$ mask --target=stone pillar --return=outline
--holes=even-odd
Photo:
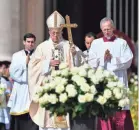
[[[19,50],[19,41],[20,35],[19,31],[20,15],[19,8],[20,10],[19,0],[0,0],[0,60],[11,60],[12,55],[15,51]]]
[[[23,36],[24,34],[29,32],[35,34],[35,35],[37,39],[36,38],[36,43],[38,44],[43,41],[44,41],[44,0],[22,0],[21,3],[22,1],[21,12],[21,21],[22,19],[21,24],[22,22],[21,28],[22,26],[21,35],[21,39],[23,39]]]

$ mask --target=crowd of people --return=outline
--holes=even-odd
[[[87,62],[92,68],[96,68],[100,66],[107,70],[114,72],[118,76],[120,81],[124,83],[126,87],[128,87],[127,70],[130,66],[132,61],[133,55],[126,41],[120,38],[118,38],[113,34],[114,29],[114,25],[113,21],[109,18],[105,18],[101,20],[100,24],[100,28],[105,36],[98,39],[94,33],[90,32],[85,35],[85,41],[86,51],[82,52],[76,45],[72,46],[69,45],[69,41],[65,40],[62,36],[62,30],[60,25],[65,24],[65,20],[56,10],[53,14],[48,17],[47,21],[47,25],[49,29],[49,39],[38,45],[35,50],[35,45],[36,37],[34,34],[30,33],[25,34],[23,38],[24,49],[21,50],[13,54],[11,62],[7,61],[0,61],[0,82],[7,85],[7,89],[5,95],[5,99],[6,105],[0,108],[0,130],[71,130],[94,130],[90,124],[92,120],[88,119],[83,122],[90,122],[88,123],[81,123],[84,119],[77,121],[73,121],[70,126],[71,127],[66,129],[56,128],[58,129],[52,127],[51,117],[49,116],[49,112],[39,106],[37,103],[33,102],[32,98],[37,88],[42,82],[44,78],[50,76],[50,71],[60,64],[61,60],[54,59],[53,55],[53,51],[57,48],[61,51],[63,57],[62,60],[68,63],[69,67],[77,66],[77,67]],[[98,128],[94,128],[97,130],[134,130],[132,120],[130,114],[130,110],[128,106],[121,111],[122,112],[117,112],[115,116],[107,121],[102,120],[98,118]],[[108,55],[105,54],[109,51]]]

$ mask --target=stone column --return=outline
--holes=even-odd
[[[27,26],[27,30],[25,31],[35,34],[37,39],[36,38],[36,43],[38,44],[43,41],[44,41],[44,21],[45,23],[44,18],[44,0],[28,0],[27,3],[27,15],[26,19],[27,21],[26,20],[27,24],[26,22]]]
[[[11,60],[12,55],[15,51],[19,50],[19,46],[20,32],[19,24],[20,22],[20,10],[19,12],[20,7],[19,0],[0,0],[0,60]]]

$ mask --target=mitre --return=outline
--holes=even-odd
[[[48,28],[60,28],[61,23],[62,24],[65,24],[65,20],[62,16],[58,11],[54,11],[47,19],[47,24]]]

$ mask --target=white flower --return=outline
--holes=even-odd
[[[121,99],[123,96],[123,94],[121,93],[116,93],[115,96],[116,99]]]
[[[98,99],[96,101],[102,105],[104,105],[107,101],[108,100],[104,97],[100,95],[99,95]]]
[[[44,86],[42,86],[44,92],[46,92],[51,89],[49,85],[49,83],[45,83],[47,84],[44,84]]]
[[[135,74],[134,79],[136,79],[137,81],[138,78],[137,74],[136,76]]]
[[[60,102],[65,103],[66,102],[68,98],[66,93],[62,93],[61,95],[60,93],[59,100]]]
[[[52,78],[53,77],[56,77],[57,75],[57,71],[53,70],[51,73]]]
[[[116,87],[113,89],[113,93],[116,94],[120,93],[120,88]]]
[[[86,79],[85,79],[82,77],[78,78],[80,79],[73,81],[79,86],[80,86],[84,84],[86,84]]]
[[[68,68],[66,69],[61,70],[61,75],[67,77],[69,74],[69,69]]]
[[[65,78],[64,77],[61,81],[61,85],[65,85],[69,82],[66,81],[69,81]]]
[[[49,95],[45,93],[40,99],[39,97],[39,103],[42,105],[44,105],[48,103],[48,99]]]
[[[132,79],[131,77],[130,82],[133,83],[134,81],[133,77]]]
[[[118,106],[122,107],[122,108],[126,106],[127,104],[128,106],[130,102],[128,98],[127,97],[125,98],[120,100]]]
[[[87,75],[87,73],[85,69],[80,69],[79,74],[81,77],[86,77]]]
[[[124,84],[122,82],[118,81],[117,83],[117,87],[124,88]]]
[[[64,86],[59,84],[60,85],[56,86],[55,90],[57,94],[58,93],[59,94],[63,92],[64,90]]]
[[[112,94],[111,90],[107,89],[105,89],[104,92],[103,96],[107,99],[109,99],[112,95]]]
[[[95,95],[97,92],[97,91],[94,85],[93,85],[90,87],[91,93]]]
[[[114,80],[116,80],[117,82],[118,78],[115,74],[114,76]]]
[[[67,94],[68,92],[68,97],[75,97],[77,94],[77,90],[73,88],[71,89],[66,90]]]
[[[94,84],[98,84],[99,83],[99,79],[97,79],[97,78],[94,74],[91,78],[91,80]]]
[[[137,87],[138,85],[138,81],[135,81],[134,83]]]
[[[57,76],[57,77],[54,78],[54,81],[56,85],[61,83],[62,78]]]
[[[81,85],[80,88],[83,92],[89,92],[90,90],[90,86],[86,83],[85,83]]]
[[[75,86],[71,84],[68,84],[66,87],[66,91],[70,91],[71,89],[75,89]]]
[[[108,82],[107,87],[112,90],[112,88],[113,90],[115,86],[116,88],[117,83],[115,82]]]
[[[86,92],[85,97],[86,102],[90,102],[93,101],[94,97],[94,95],[89,93],[87,93]]]
[[[4,94],[4,92],[1,88],[0,91],[0,95]]]
[[[66,92],[68,93],[68,97],[75,97],[77,94],[77,90],[76,90],[74,85],[70,84],[69,83],[66,87]]]
[[[122,98],[119,102],[118,106],[123,107],[121,108],[125,107],[125,102]]]
[[[68,64],[66,63],[61,63],[59,66],[60,71],[61,70],[64,69],[68,67]]]
[[[129,105],[130,103],[129,97],[128,99],[127,96],[124,100],[126,105]]]
[[[85,103],[86,102],[86,98],[85,95],[79,95],[78,97],[78,101],[81,103]]]
[[[40,95],[42,94],[44,90],[43,87],[39,86],[38,88],[37,86],[36,93]]]
[[[70,70],[72,75],[74,75],[78,74],[79,70],[79,68],[77,67],[72,67],[74,68],[70,68],[72,69]]]
[[[79,80],[81,77],[78,75],[73,75],[71,79],[71,80],[75,82]]]
[[[58,100],[55,94],[50,94],[48,97],[48,99],[49,103],[54,104],[55,104],[59,101]]]
[[[2,95],[6,89],[7,88],[7,84],[3,83],[1,83],[0,86],[0,95]]]
[[[48,86],[49,86],[50,89],[54,89],[55,88],[57,83],[55,81],[51,81]]]
[[[88,72],[88,77],[91,78],[94,74],[95,70],[94,69],[90,69]]]

